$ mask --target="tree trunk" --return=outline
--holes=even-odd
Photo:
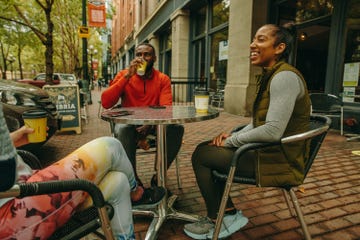
[[[46,76],[46,82],[50,84],[54,83],[53,82],[54,63],[53,62],[53,51],[54,53],[53,46],[53,32],[54,26],[51,20],[51,15],[50,17],[51,10],[51,6],[49,6],[49,10],[48,8],[46,12],[45,10],[47,26],[48,27],[47,32],[45,35],[46,38],[45,43],[46,50],[45,51],[45,56]]]

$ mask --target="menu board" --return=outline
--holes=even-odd
[[[360,62],[354,62],[350,63],[346,63],[344,66],[343,85],[345,87],[354,87],[358,86],[359,75],[360,67]]]
[[[46,85],[42,88],[49,94],[50,98],[56,105],[57,109],[59,113],[62,117],[62,122],[60,131],[74,131],[78,134],[82,133],[81,132],[81,124],[80,109],[79,90],[78,85]]]

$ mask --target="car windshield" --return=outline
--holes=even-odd
[[[72,74],[61,74],[62,79],[68,81],[75,82],[76,81],[76,77]]]

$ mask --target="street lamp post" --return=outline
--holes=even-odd
[[[88,54],[90,55],[90,59],[89,64],[90,62],[90,80],[89,84],[91,88],[92,90],[93,88],[94,73],[93,64],[93,60],[94,62],[93,56],[97,54],[98,50],[93,48],[95,47],[92,45],[91,44],[87,50]]]
[[[87,49],[87,38],[83,37],[85,38],[82,38],[82,55],[83,73],[83,79],[84,81],[88,81],[88,85],[90,85],[90,80],[88,74],[88,65],[87,60],[88,62]],[[87,18],[86,20],[87,12],[86,10],[87,0],[82,0],[82,26],[86,26],[87,24]],[[92,104],[91,93],[90,87],[88,90],[89,91],[89,95],[88,104]]]
[[[12,54],[10,54],[8,60],[10,64],[11,76],[11,80],[14,80],[13,75],[13,63],[14,63],[16,59],[15,58]]]

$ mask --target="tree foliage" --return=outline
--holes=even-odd
[[[28,72],[46,72],[48,82],[53,81],[51,76],[53,72],[63,72],[74,73],[79,76],[82,68],[82,42],[78,35],[78,27],[82,25],[82,1],[66,0],[0,0],[0,53],[2,58],[1,71],[4,72],[9,69],[7,59],[10,53],[17,57],[14,65],[19,69]],[[92,29],[89,43],[99,47],[101,44],[95,29]]]
[[[45,47],[45,57],[46,81],[51,84],[52,80],[52,74],[54,69],[53,58],[53,35],[54,25],[51,18],[51,13],[54,2],[54,0],[45,0],[23,1],[15,1],[11,0],[7,1],[1,0],[1,12],[0,19],[2,19],[30,29]],[[21,65],[21,60],[18,65]],[[21,49],[20,47],[17,49]]]

